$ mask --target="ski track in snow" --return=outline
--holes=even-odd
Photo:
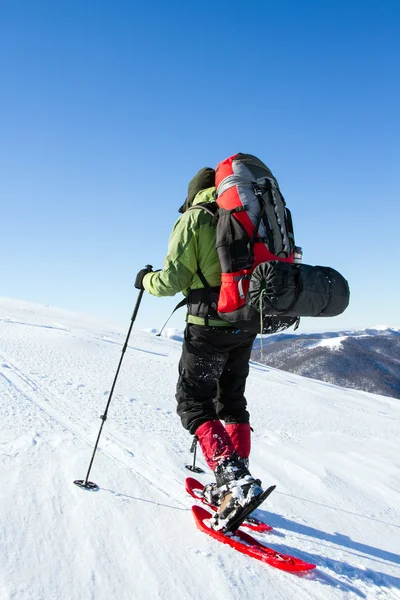
[[[317,564],[316,571],[301,575],[286,574],[237,553],[195,530],[190,510],[192,499],[184,492],[185,464],[193,461],[189,451],[191,440],[176,417],[174,397],[180,342],[133,330],[90,477],[101,486],[98,492],[84,492],[71,483],[85,477],[126,334],[121,328],[76,313],[0,298],[0,476],[2,495],[0,522],[0,600],[96,600],[149,598],[218,599],[339,599],[400,600],[400,485],[398,449],[400,404],[394,399],[339,388],[252,363],[247,394],[254,430],[251,470],[267,485],[277,483],[277,490],[256,514],[275,527],[273,532],[257,536],[269,546]],[[205,482],[211,480],[210,472],[198,478]]]
[[[33,378],[26,375],[8,360],[2,364],[6,364],[10,372],[8,378],[0,371],[0,375],[4,377],[10,385],[18,393],[25,397],[27,401],[37,405],[40,409],[56,423],[79,439],[83,440],[91,446],[91,442],[86,435],[84,431],[84,424],[78,423],[71,410],[71,406],[64,401],[56,392],[52,391]],[[103,448],[101,451],[146,481],[150,485],[158,489],[161,494],[167,495],[164,490],[135,470],[132,466],[132,461],[129,461],[129,457],[134,455],[131,451],[123,446],[124,441],[116,442],[116,436],[111,436],[103,431],[102,439],[108,441],[107,450]],[[142,457],[137,457],[140,461],[147,465],[148,468],[156,470],[159,476],[165,476],[165,473]],[[3,359],[0,353],[0,361]],[[109,397],[108,393],[103,396]]]

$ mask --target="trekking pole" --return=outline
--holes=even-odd
[[[193,464],[191,465],[185,465],[187,469],[193,472],[198,473],[204,473],[204,470],[199,467],[196,466],[196,456],[198,439],[197,436],[194,436],[190,450],[191,453],[193,453]]]
[[[145,289],[141,289],[139,293],[133,313],[131,318],[131,322],[124,346],[123,345],[121,356],[115,376],[109,396],[104,414],[100,417],[102,421],[94,449],[85,480],[75,480],[74,483],[81,488],[88,490],[97,491],[99,488],[97,484],[89,481],[89,476],[103,428],[104,424],[107,419],[108,411],[113,394],[116,383],[122,363],[125,352],[128,346],[128,344],[133,325],[136,319],[143,295]],[[145,265],[148,272],[152,271],[152,265]]]

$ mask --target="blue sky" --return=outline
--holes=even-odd
[[[332,3],[318,1],[180,2],[77,1],[3,0],[0,4],[0,191],[1,295],[68,308],[128,324],[137,293],[133,286],[136,272],[149,262],[159,269],[189,180],[200,167],[214,165],[236,151],[257,154],[274,172],[293,215],[297,243],[302,246],[306,263],[329,265],[341,271],[350,280],[352,303],[344,315],[333,319],[304,319],[300,331],[327,330],[383,324],[398,325],[399,286],[398,247],[399,200],[400,4],[396,1],[349,0]],[[145,295],[137,321],[139,327],[159,327],[180,298],[158,299]],[[183,328],[184,310],[170,324]]]

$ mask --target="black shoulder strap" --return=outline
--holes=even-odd
[[[205,203],[200,203],[190,207],[188,211],[199,209],[205,210],[206,212],[212,216],[214,221],[216,221],[218,217],[218,210],[219,208],[216,202],[209,202]]]
[[[187,210],[203,209],[208,213],[216,220],[218,213],[219,208],[216,202],[209,202],[205,203],[200,203],[193,206]],[[203,285],[206,289],[212,287],[208,283],[199,266],[196,272]]]
[[[201,267],[198,267],[197,272],[197,274],[202,283],[204,287],[205,288],[209,288],[211,287],[208,283],[200,268]]]
[[[292,218],[290,210],[285,206],[286,228],[287,226],[288,236],[290,241],[293,249],[294,249],[295,245],[294,231],[293,226]]]
[[[262,220],[266,229],[267,233],[268,244],[268,248],[274,255],[276,251],[275,248],[275,243],[273,231],[270,223],[265,209],[266,205],[265,204],[266,200],[263,198],[264,207],[264,211],[262,215]],[[272,186],[271,182],[268,178],[266,181],[266,188],[265,193],[267,197],[267,201],[271,204],[273,204],[272,193]]]
[[[188,306],[188,297],[184,297],[175,307],[165,323],[164,324],[161,329],[155,336],[160,337],[164,329],[168,323],[172,316],[176,311],[184,306]]]
[[[258,186],[254,186],[254,192],[259,202],[260,207],[260,211],[254,228],[254,232],[250,240],[249,245],[249,249],[252,250],[258,235],[258,231],[266,209],[265,204],[265,200],[264,200],[262,192]]]

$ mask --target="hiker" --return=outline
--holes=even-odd
[[[251,430],[244,391],[249,370],[249,360],[256,333],[237,328],[220,319],[215,309],[221,284],[221,266],[216,247],[215,204],[216,189],[214,168],[203,168],[189,182],[187,199],[178,211],[182,214],[173,228],[163,270],[149,273],[146,269],[139,270],[134,286],[156,296],[172,296],[182,291],[188,298],[187,324],[185,329],[176,395],[177,403],[177,412],[184,428],[197,437],[206,461],[215,475],[216,483],[206,486],[209,502],[220,504],[211,524],[215,529],[229,530],[230,524],[235,522],[235,528],[242,522],[241,515],[249,512],[258,506],[257,499],[263,492],[260,481],[252,477],[248,467],[251,444]],[[190,208],[201,204],[201,209]]]
[[[348,305],[350,296],[349,285],[342,275],[332,268],[302,264],[302,249],[295,245],[292,217],[276,179],[269,168],[258,157],[238,152],[218,164],[216,170],[203,167],[189,183],[187,198],[180,209],[181,215],[173,230],[163,270],[152,274],[143,268],[137,275],[135,286],[157,296],[173,295],[181,291],[187,296],[188,312],[176,396],[178,404],[177,411],[185,428],[197,437],[206,460],[216,477],[216,484],[205,485],[204,498],[220,507],[210,524],[216,529],[233,532],[275,487],[270,487],[263,493],[260,481],[253,478],[248,469],[251,432],[244,394],[251,350],[256,333],[271,334],[299,324],[300,316],[329,317],[341,314]]]

